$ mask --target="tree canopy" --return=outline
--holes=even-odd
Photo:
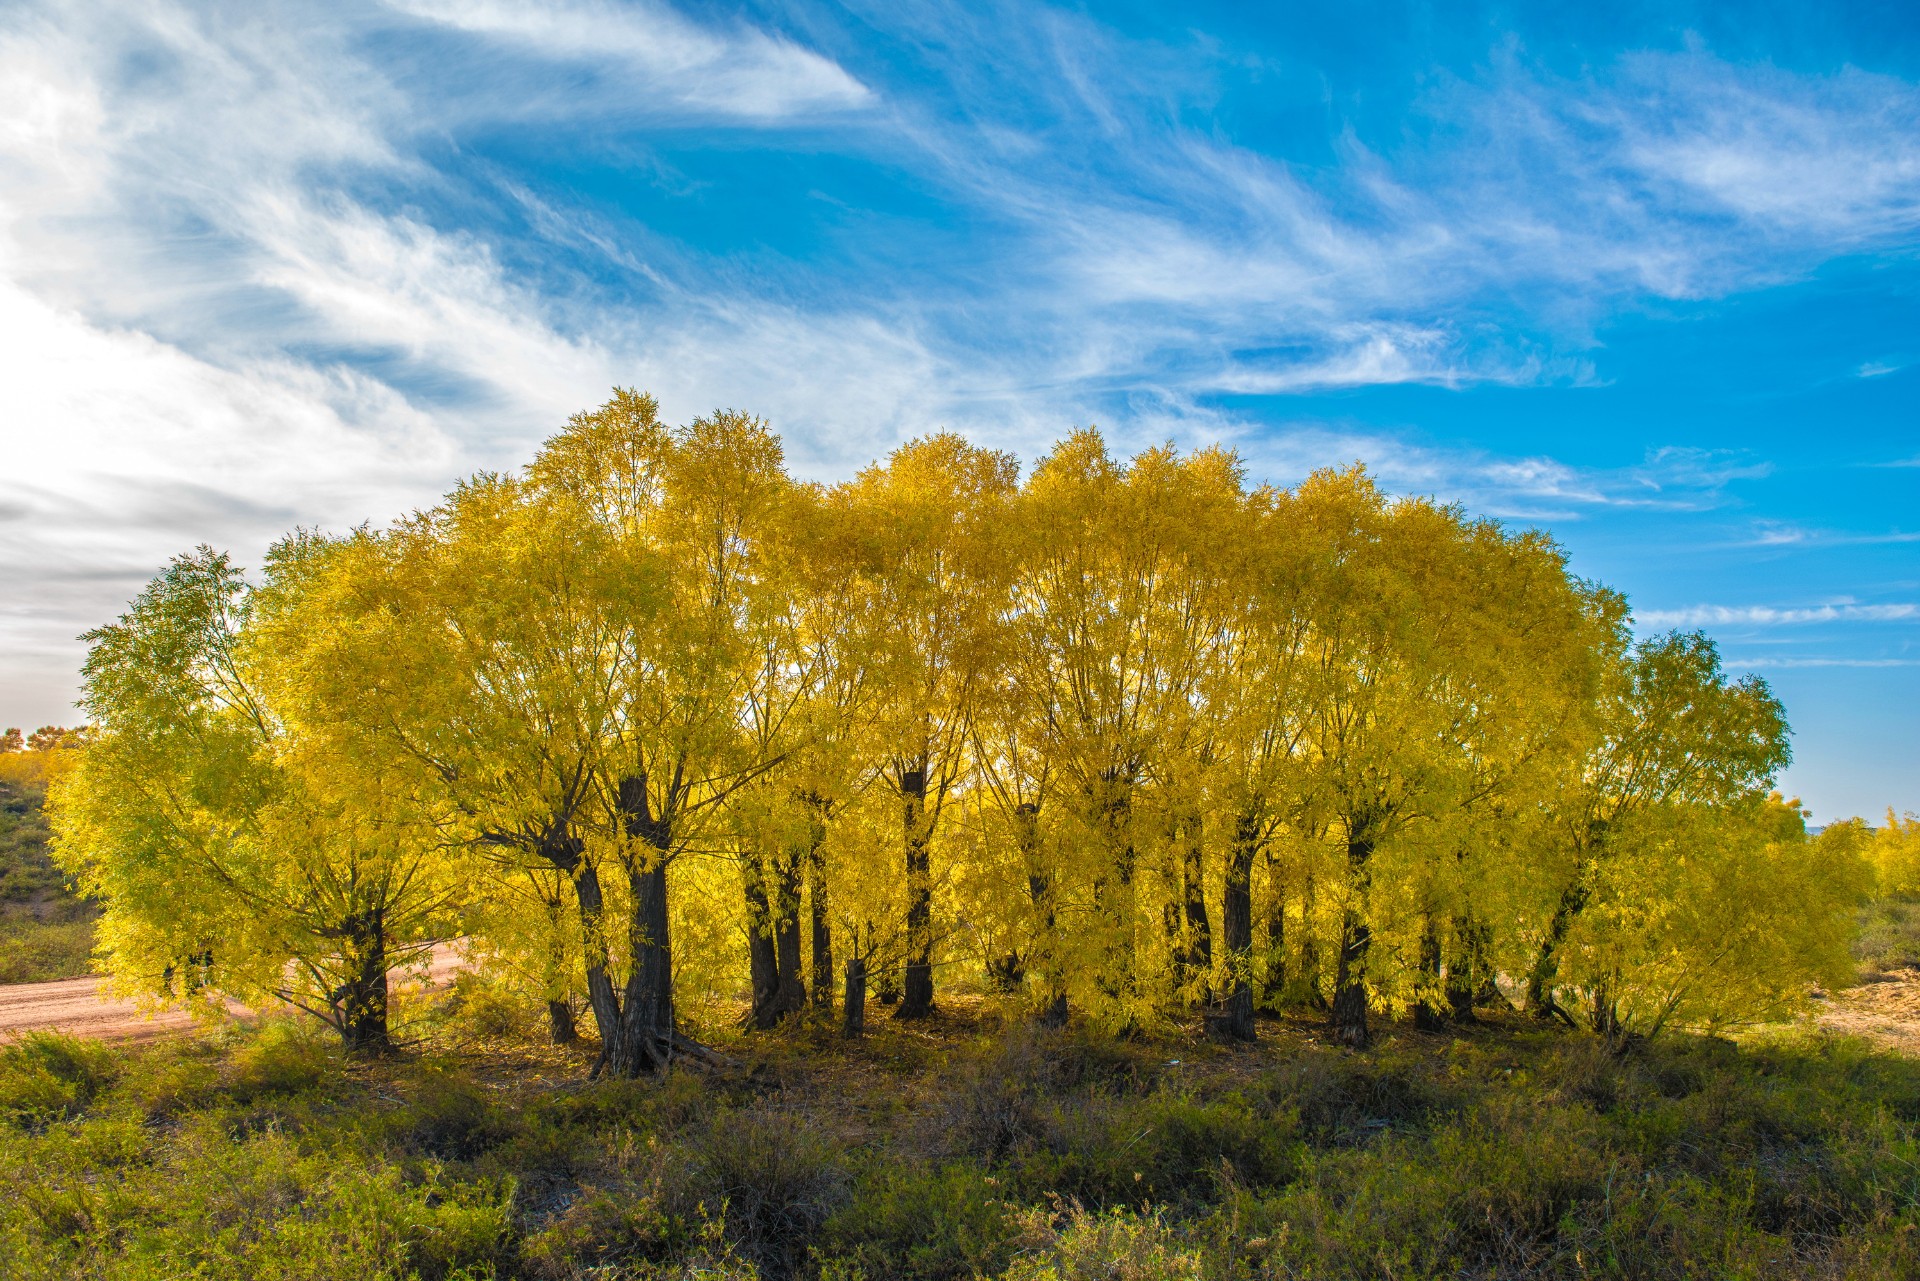
[[[1873,875],[1865,842],[1810,842],[1799,810],[1771,793],[1788,753],[1785,713],[1761,679],[1728,677],[1707,637],[1679,632],[1633,642],[1623,599],[1572,574],[1552,540],[1428,500],[1388,496],[1359,468],[1319,471],[1293,489],[1251,485],[1232,453],[1161,448],[1118,459],[1095,430],[1073,432],[1030,470],[949,434],[916,439],[840,486],[798,483],[764,422],[727,411],[671,428],[649,396],[623,392],[550,439],[522,474],[473,476],[428,512],[338,536],[299,531],[276,545],[257,581],[208,548],[177,559],[115,623],[90,633],[85,706],[96,728],[53,795],[59,857],[105,906],[102,951],[120,984],[162,999],[279,993],[334,1023],[356,1049],[384,1046],[386,970],[436,939],[462,937],[476,964],[547,1004],[559,1040],[582,999],[600,1033],[602,1070],[631,1075],[698,1048],[677,1031],[677,1006],[746,992],[757,1026],[831,1014],[843,966],[849,1029],[864,1019],[867,981],[900,1018],[926,1016],[955,983],[1025,995],[1037,1017],[1131,1028],[1200,1014],[1218,1035],[1253,1038],[1258,1007],[1319,1006],[1355,1046],[1381,1011],[1439,1023],[1503,1001],[1619,1036],[1772,1018],[1843,965],[1848,914]]]

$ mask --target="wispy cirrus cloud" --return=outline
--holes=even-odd
[[[1523,519],[1711,508],[1768,467],[1751,455],[1657,446],[1627,466],[1576,467],[1543,447],[1509,455],[1378,426],[1307,423],[1223,406],[1230,397],[1283,397],[1379,386],[1585,385],[1605,381],[1591,335],[1596,316],[1649,298],[1706,296],[1801,274],[1831,255],[1900,242],[1915,227],[1913,85],[1864,73],[1796,74],[1694,53],[1626,56],[1567,80],[1504,51],[1415,104],[1425,126],[1370,140],[1330,117],[1327,158],[1308,165],[1241,135],[1210,110],[1231,59],[1199,36],[1130,41],[1084,14],[1028,6],[914,6],[855,19],[799,3],[752,17],[696,18],[661,2],[148,4],[19,2],[0,28],[0,369],[9,386],[8,491],[0,500],[0,597],[0,641],[38,664],[13,690],[70,674],[73,632],[107,615],[165,554],[204,539],[255,547],[287,525],[375,519],[428,499],[465,469],[513,464],[539,435],[616,382],[653,388],[677,417],[730,403],[770,415],[806,475],[837,476],[914,433],[946,425],[1031,457],[1069,425],[1099,420],[1120,445],[1228,439],[1275,479],[1362,457],[1390,484]],[[886,258],[860,219],[827,248],[851,265],[823,267],[787,250],[716,248],[532,165],[472,162],[473,148],[504,134],[529,153],[560,145],[619,159],[613,185],[669,186],[655,143],[685,136],[766,156],[770,173],[798,155],[863,165],[874,187],[911,194],[978,238],[920,227]],[[847,29],[908,51],[908,73],[889,77]],[[726,212],[761,199],[756,172]]]
[[[1856,602],[1794,607],[1701,605],[1678,609],[1640,611],[1635,618],[1641,625],[1654,628],[1720,626],[1777,627],[1833,623],[1900,622],[1920,620],[1920,604],[1908,603],[1860,604]]]

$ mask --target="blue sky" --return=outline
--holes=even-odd
[[[1798,735],[1788,783],[1824,819],[1920,804],[1920,14],[1909,5],[1369,6],[485,3],[194,4],[0,2],[0,722],[70,720],[80,630],[109,618],[168,555],[205,540],[253,558],[284,528],[389,520],[474,468],[516,466],[544,434],[617,384],[653,389],[676,419],[724,405],[761,412],[784,434],[796,471],[832,479],[926,429],[951,427],[1030,460],[1073,425],[1096,422],[1121,446],[1229,441],[1266,480],[1361,458],[1389,485],[1554,531],[1579,571],[1627,592],[1643,629],[1700,626],[1783,695]]]

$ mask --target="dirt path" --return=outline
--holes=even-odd
[[[104,980],[93,976],[45,983],[0,985],[0,1044],[32,1031],[58,1031],[72,1035],[113,1042],[141,1042],[190,1031],[196,1025],[192,1017],[181,1010],[147,1014],[134,1002],[104,995]],[[449,989],[461,964],[451,945],[436,946],[425,981],[396,976],[393,996],[402,1002],[409,996]],[[236,1018],[251,1019],[255,1012],[237,1002],[229,1002],[229,1010]]]

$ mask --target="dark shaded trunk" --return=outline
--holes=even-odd
[[[1179,976],[1183,989],[1199,984],[1192,998],[1202,1004],[1211,1001],[1210,983],[1213,960],[1211,925],[1205,900],[1204,839],[1203,818],[1197,813],[1191,816],[1186,827],[1181,876],[1184,924],[1183,972]]]
[[[1447,961],[1446,996],[1452,1020],[1457,1023],[1473,1023],[1476,1019],[1475,1006],[1487,1001],[1487,988],[1494,980],[1487,960],[1490,931],[1488,927],[1475,921],[1469,913],[1454,916],[1452,926],[1453,946]]]
[[[549,827],[536,848],[541,857],[559,870],[566,873],[573,885],[580,913],[583,962],[589,1004],[602,1044],[602,1067],[608,1047],[617,1039],[620,1017],[620,1002],[609,973],[609,954],[606,940],[604,899],[596,865],[584,858],[584,843],[560,821]]]
[[[1442,948],[1438,925],[1430,912],[1424,917],[1418,957],[1418,980],[1414,1018],[1415,1029],[1432,1032],[1443,1031],[1448,1025],[1447,1015],[1441,1007],[1445,997],[1442,982]]]
[[[549,1039],[552,1045],[565,1045],[575,1043],[579,1037],[571,1001],[550,999],[546,1002],[548,1017]]]
[[[1019,805],[1015,812],[1017,838],[1026,872],[1031,904],[1036,918],[1037,935],[1029,960],[1037,965],[1045,988],[1038,1017],[1043,1026],[1062,1027],[1068,1020],[1068,1001],[1062,952],[1058,935],[1056,893],[1054,879],[1045,861],[1040,839],[1037,804],[1027,802]]]
[[[845,986],[843,998],[844,1023],[843,1030],[845,1037],[852,1039],[863,1036],[866,999],[867,968],[865,960],[859,956],[847,960],[845,971]]]
[[[331,1002],[345,1049],[350,1055],[371,1057],[389,1053],[392,1049],[388,1025],[388,969],[383,909],[375,907],[349,918],[343,929],[344,957],[348,971],[345,981],[333,992]]]
[[[1264,919],[1265,933],[1264,966],[1260,975],[1259,1003],[1271,1009],[1277,1009],[1286,1002],[1289,973],[1287,961],[1286,878],[1281,857],[1269,846],[1266,850],[1268,889]],[[1238,824],[1258,823],[1254,814],[1244,814],[1237,820]],[[1252,835],[1264,845],[1256,826]],[[1254,977],[1249,968],[1248,978],[1250,985]],[[1252,865],[1248,863],[1249,881]]]
[[[802,974],[802,947],[800,913],[803,851],[795,848],[778,857],[774,890],[776,977],[775,1014],[781,1019],[800,1014],[806,1007],[807,994]]]
[[[627,858],[631,913],[627,934],[632,965],[619,1015],[619,1035],[603,1049],[603,1069],[616,1077],[634,1077],[663,1066],[670,1060],[674,1038],[667,874],[672,841],[671,820],[652,815],[645,775],[622,778],[617,801],[629,847]]]
[[[758,852],[749,850],[743,863],[743,893],[747,914],[749,969],[751,990],[749,1022],[763,1031],[778,1024],[779,968],[772,904],[767,889],[764,865]]]
[[[544,881],[537,881],[547,911],[549,926],[545,967],[549,1039],[552,1045],[567,1045],[578,1041],[578,1032],[575,1017],[563,929],[564,891],[556,882],[550,886]]]
[[[991,990],[998,995],[1011,995],[1020,991],[1025,983],[1027,958],[1015,947],[986,961],[986,968]]]
[[[1251,808],[1238,816],[1225,870],[1222,921],[1222,932],[1227,964],[1226,991],[1217,1020],[1218,1031],[1233,1039],[1249,1043],[1257,1038],[1252,980],[1253,915],[1250,877],[1262,835],[1258,815]]]
[[[1106,939],[1098,979],[1103,994],[1116,1003],[1125,1003],[1134,991],[1135,951],[1134,927],[1135,915],[1134,878],[1138,854],[1132,841],[1131,807],[1133,780],[1117,766],[1102,773],[1102,793],[1097,799],[1099,821],[1111,873],[1098,876],[1093,885],[1094,907],[1101,917]]]
[[[825,867],[826,803],[811,796],[808,801],[813,813],[809,828],[809,846],[806,863],[807,893],[810,921],[811,1003],[818,1010],[830,1014],[833,1007],[834,968],[829,895]]]
[[[1529,1012],[1540,1018],[1567,1017],[1556,1006],[1553,995],[1558,973],[1561,949],[1575,919],[1585,906],[1590,892],[1590,869],[1583,866],[1578,879],[1565,890],[1557,904],[1528,979],[1527,1006]]]
[[[914,769],[901,772],[898,785],[903,804],[903,823],[905,843],[905,868],[908,903],[906,923],[906,961],[903,970],[901,1000],[894,1017],[905,1019],[921,1018],[932,1014],[934,998],[932,959],[931,877],[929,842],[925,810],[926,794],[926,770]]]
[[[1302,876],[1301,891],[1301,923],[1298,972],[1297,982],[1301,1000],[1315,1009],[1327,1009],[1323,988],[1320,941],[1315,918],[1317,898],[1316,880],[1312,872],[1308,871]]]
[[[1363,824],[1350,827],[1347,842],[1350,887],[1347,905],[1343,908],[1341,943],[1336,965],[1335,989],[1329,1030],[1336,1041],[1352,1048],[1365,1048],[1369,1042],[1369,990],[1366,973],[1372,933],[1365,915],[1373,840],[1370,829]]]

